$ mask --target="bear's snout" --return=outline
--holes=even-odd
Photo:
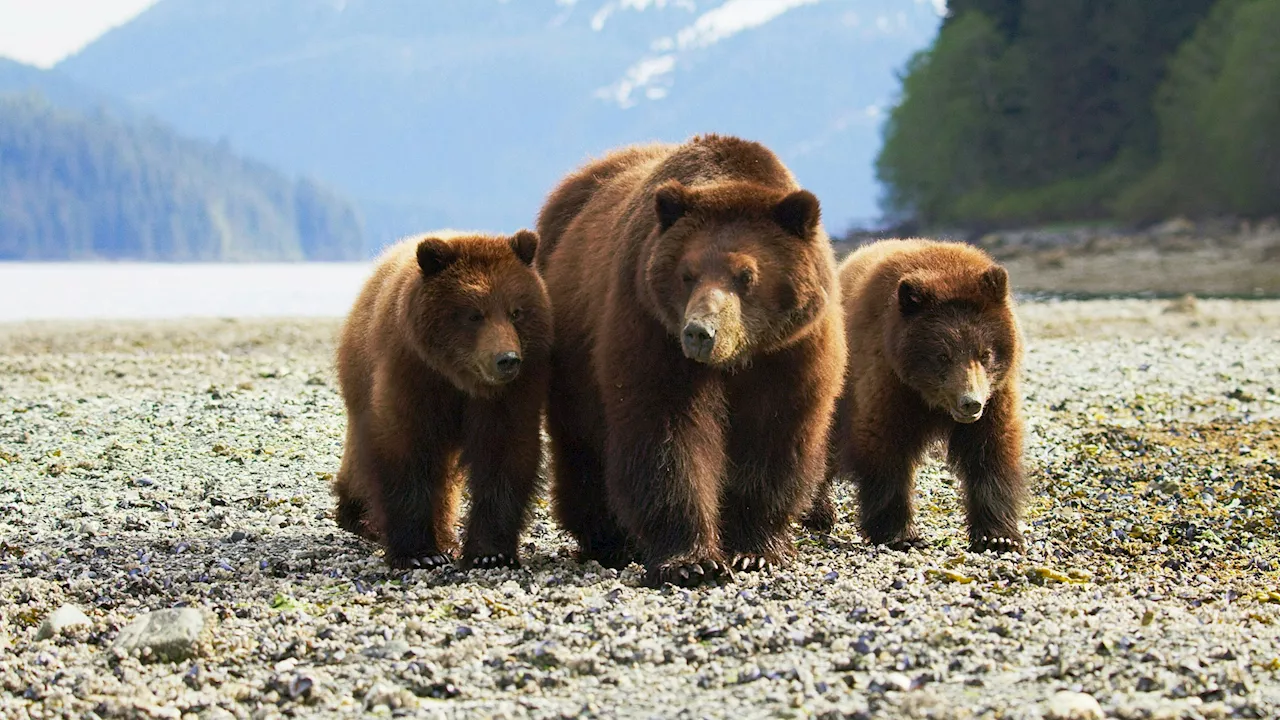
[[[686,357],[697,362],[717,366],[732,360],[741,349],[742,336],[740,300],[737,295],[712,282],[704,282],[693,291],[686,305],[683,317],[684,324],[679,336],[683,352]]]
[[[682,334],[682,348],[686,357],[696,361],[706,363],[711,360],[715,346],[716,330],[715,325],[704,320],[690,320],[684,327]]]
[[[958,421],[964,423],[973,422],[977,420],[981,417],[985,405],[984,401],[975,395],[966,393],[959,399],[954,417]]]
[[[985,370],[980,363],[972,362],[966,369],[964,381],[964,388],[955,399],[951,408],[951,415],[955,421],[965,424],[975,422],[980,419],[983,413],[991,391],[990,380]]]
[[[500,382],[508,382],[514,379],[519,373],[522,363],[522,359],[519,353],[514,351],[507,351],[496,354],[493,359],[493,377]]]

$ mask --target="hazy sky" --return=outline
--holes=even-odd
[[[80,49],[109,29],[130,20],[158,0],[0,0],[0,56],[43,67],[50,67],[58,61]]]

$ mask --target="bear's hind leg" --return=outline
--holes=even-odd
[[[361,480],[368,480],[361,475],[368,473],[367,463],[363,463],[362,450],[365,446],[365,439],[356,437],[355,421],[351,421],[348,429],[340,467],[331,489],[336,500],[335,513],[335,521],[342,529],[370,541],[379,542],[378,533],[369,525],[369,506],[360,492],[368,484],[362,484]]]
[[[596,561],[604,567],[621,569],[636,559],[634,549],[610,508],[606,489],[604,451],[605,435],[602,403],[593,383],[583,382],[582,375],[590,372],[590,357],[581,350],[586,340],[570,339],[554,358],[546,413],[551,455],[551,497],[554,516],[561,526],[574,537],[578,545],[577,557],[580,562]]]
[[[635,559],[635,553],[625,531],[618,523],[609,506],[606,489],[604,462],[593,449],[571,445],[559,438],[554,432],[551,445],[553,478],[552,491],[554,513],[558,521],[578,541],[578,561],[585,562],[593,560],[603,566],[618,569],[623,568]]]
[[[378,541],[377,535],[367,525],[366,518],[368,507],[364,500],[359,498],[339,495],[335,511],[335,521],[343,529],[364,539],[376,542]]]
[[[828,532],[834,527],[836,520],[836,507],[832,497],[833,491],[833,477],[828,474],[823,480],[809,508],[802,518],[802,524],[810,530],[823,533]]]
[[[949,461],[963,484],[971,551],[1020,552],[1024,549],[1024,540],[1018,526],[1026,490],[1021,462],[1022,426],[1013,390],[1005,389],[996,393],[991,399],[983,417],[971,424],[957,424],[951,434],[948,450]]]

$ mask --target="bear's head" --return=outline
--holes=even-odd
[[[729,368],[746,364],[756,354],[777,351],[803,336],[814,326],[834,296],[834,262],[829,242],[821,228],[819,200],[809,191],[781,192],[746,182],[723,182],[703,187],[688,187],[672,179],[655,188],[655,226],[639,281],[651,310],[681,346],[685,357],[712,366]]]
[[[907,273],[898,282],[889,311],[894,319],[887,324],[888,355],[902,381],[921,395],[930,407],[946,412],[955,422],[972,423],[981,418],[992,394],[1014,376],[1020,361],[1018,331],[1009,296],[1007,271],[994,263],[984,268],[941,272],[922,270]]]
[[[549,353],[553,336],[549,298],[542,280],[531,266],[539,238],[535,233],[523,229],[510,237],[483,236],[425,237],[416,246],[418,279],[401,308],[419,354],[434,369],[448,377],[459,389],[476,396],[489,396],[520,376],[523,365],[544,359]]]

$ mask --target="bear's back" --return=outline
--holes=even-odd
[[[416,248],[419,236],[403,239],[385,249],[374,262],[371,274],[362,287],[343,326],[338,350],[337,365],[339,380],[351,405],[364,405],[368,400],[379,353],[386,353],[388,340],[395,341],[394,325],[397,321],[399,297],[406,283],[411,281],[417,275]]]

